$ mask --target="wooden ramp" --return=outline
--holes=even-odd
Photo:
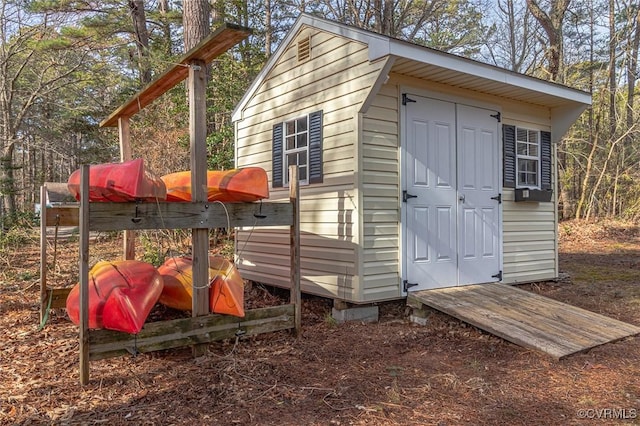
[[[408,294],[407,305],[420,309],[426,306],[436,309],[518,345],[547,353],[557,360],[592,348],[607,343],[640,333],[640,327],[629,324],[508,285],[496,283],[482,284],[412,292]]]

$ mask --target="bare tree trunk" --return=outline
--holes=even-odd
[[[604,178],[607,174],[608,169],[608,165],[611,159],[617,148],[617,145],[627,137],[629,130],[625,134],[611,142],[608,152],[597,180],[593,187],[591,194],[589,205],[585,218],[588,220],[591,216],[596,198],[597,193]]]
[[[267,59],[272,55],[271,47],[272,39],[272,31],[273,33],[272,23],[271,0],[265,0],[265,53]]]
[[[518,57],[516,49],[517,49],[517,41],[516,33],[517,29],[515,23],[515,13],[514,9],[513,0],[507,0],[507,13],[509,37],[509,43],[511,66],[511,70],[518,72],[520,72],[520,65],[516,62],[516,58]]]
[[[390,36],[395,35],[395,31],[393,23],[394,1],[392,0],[383,0],[382,23],[382,34],[388,35]]]
[[[598,146],[598,139],[597,135],[592,142],[592,146],[589,155],[587,159],[587,163],[585,169],[585,173],[582,182],[580,193],[580,197],[577,205],[575,217],[577,219],[581,219],[585,206],[588,189],[589,179],[590,181],[593,163]]]
[[[562,204],[562,219],[573,217],[573,209],[574,211],[573,201],[574,199],[570,190],[571,186],[567,185],[564,181],[565,171],[559,171],[559,179],[560,183],[559,188],[559,200]]]
[[[169,56],[173,54],[172,47],[172,32],[170,23],[167,17],[170,11],[170,7],[169,0],[160,0],[158,5],[158,9],[160,13],[161,19],[161,23],[163,43],[165,51],[164,53]]]
[[[615,5],[614,0],[609,0],[609,27],[610,31],[609,50],[609,132],[611,141],[615,138],[616,130],[616,94],[617,90],[616,83],[616,44],[615,21]]]
[[[640,46],[640,9],[634,19],[634,34],[630,44],[631,44],[631,49],[628,54],[627,67],[627,91],[626,122],[627,128],[631,128],[634,123],[634,112],[635,90],[638,69],[637,66],[638,54]],[[631,136],[627,142],[631,143]]]
[[[23,142],[20,152],[21,158],[21,171],[20,169],[21,180],[19,188],[20,188],[20,201],[21,209],[24,210],[30,203],[30,188],[28,184],[27,171],[27,163],[28,159],[26,156],[26,150]]]
[[[618,190],[618,186],[620,174],[620,165],[619,162],[616,166],[616,170],[613,185],[613,191],[611,207],[611,217],[615,217],[617,214]],[[624,148],[623,146],[623,150],[624,152]]]
[[[548,40],[547,52],[546,53],[548,64],[548,69],[550,76],[550,80],[562,83],[562,70],[564,58],[563,51],[563,37],[562,26],[566,12],[570,4],[570,0],[550,0],[550,10],[548,13],[542,10],[537,0],[527,0],[527,4],[529,9],[533,15],[538,21],[546,33]]]
[[[141,84],[145,85],[150,82],[152,77],[149,59],[149,37],[146,23],[146,19],[143,0],[129,0],[128,4],[131,14],[136,42],[136,46]]]
[[[184,41],[185,51],[189,50],[195,46],[210,33],[210,26],[209,22],[211,10],[210,3],[206,0],[191,0],[183,2],[183,10]]]
[[[14,171],[13,156],[15,149],[15,141],[9,141],[2,151],[2,157],[0,157],[0,192],[4,201],[3,206],[9,216],[13,216],[17,212],[15,192]]]

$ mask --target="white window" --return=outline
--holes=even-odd
[[[308,184],[309,148],[309,128],[308,115],[285,122],[283,132],[284,147],[283,152],[283,170],[288,170],[290,165],[298,165],[298,170],[299,180],[301,184]],[[284,185],[288,185],[288,173],[283,173]]]
[[[278,122],[273,125],[272,144],[272,188],[280,188],[288,185],[288,167],[292,165],[298,166],[298,175],[300,184],[317,184],[323,182],[323,112],[319,110],[304,116],[282,122]]]
[[[540,138],[540,131],[521,128],[516,128],[516,159],[517,181],[517,187],[540,188],[540,155],[541,151]]]

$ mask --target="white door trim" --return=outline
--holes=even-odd
[[[439,101],[445,101],[460,105],[470,106],[502,113],[501,108],[491,103],[474,100],[455,95],[410,87],[406,87],[400,86],[399,97],[399,104],[400,112],[399,116],[401,125],[399,126],[400,136],[400,179],[401,191],[407,188],[407,174],[406,170],[407,152],[406,154],[408,129],[406,129],[406,109],[402,104],[402,94],[408,93],[422,97],[429,98]],[[400,233],[401,279],[402,284],[407,278],[407,230],[406,226],[407,212],[407,208],[406,203],[402,201],[402,193],[400,193],[400,209],[401,223],[399,227]],[[502,151],[502,126],[498,121],[497,128],[497,145],[496,150],[498,170],[498,189],[499,193],[503,193],[502,180],[503,182]],[[498,263],[501,271],[504,265],[503,256],[503,239],[504,235],[503,222],[503,204],[498,205]],[[407,294],[403,287],[403,294]]]

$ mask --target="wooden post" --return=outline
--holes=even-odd
[[[190,150],[191,148],[190,159],[192,198],[192,202],[207,202],[206,178],[207,170],[206,129],[206,62],[196,59],[189,62],[188,92],[189,96]],[[208,256],[209,243],[208,238],[208,228],[192,228],[192,235],[193,281],[192,302],[192,317],[207,315],[209,311],[209,290],[208,286],[209,278],[208,271],[209,267]],[[194,346],[193,352],[194,356],[202,355],[206,350],[206,346]]]
[[[40,270],[40,323],[42,323],[46,314],[47,304],[47,244],[46,234],[47,224],[46,187],[43,185],[40,192],[40,230],[41,234],[40,239],[40,255],[41,259]]]
[[[291,280],[290,301],[294,306],[295,317],[294,320],[294,332],[296,336],[300,334],[301,330],[301,299],[300,276],[300,229],[299,225],[300,207],[298,170],[297,166],[289,166],[289,193],[290,199],[293,209],[293,220],[290,229],[290,239],[291,267],[290,265]]]
[[[132,160],[132,152],[130,140],[130,122],[129,117],[123,116],[118,118],[119,141],[120,147],[120,158],[121,162]],[[130,230],[125,230],[123,233],[123,258],[126,260],[131,260],[135,259],[135,232]]]
[[[89,165],[82,165],[81,170],[81,183],[79,221],[80,244],[79,245],[79,270],[80,292],[79,302],[80,304],[80,326],[79,335],[80,353],[79,360],[80,382],[83,386],[89,383],[89,347],[88,343],[89,339],[88,290],[89,279],[88,275],[89,271],[88,267],[89,257]]]
[[[118,119],[118,123],[120,151],[120,161],[128,161],[132,159],[132,152],[130,140],[130,122],[129,117],[121,116]]]

